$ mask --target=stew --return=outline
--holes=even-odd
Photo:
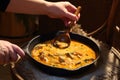
[[[33,50],[32,48],[31,56],[37,61],[45,65],[51,66],[53,67],[66,69],[71,70],[73,70],[81,67],[84,66],[91,64],[96,58],[96,55],[94,50],[93,50],[88,46],[84,44],[74,40],[71,40],[71,43],[69,47],[64,49],[57,48],[52,45],[52,41],[54,40],[50,40],[42,43],[40,43],[34,46]]]

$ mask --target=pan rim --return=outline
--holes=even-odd
[[[59,69],[65,71],[74,72],[86,67],[93,64],[98,61],[98,60],[100,57],[101,50],[100,47],[96,42],[85,36],[74,33],[70,32],[70,35],[75,35],[80,36],[91,41],[95,46],[96,44],[97,50],[97,54],[95,50],[95,52],[97,56],[95,60],[91,63],[84,66],[82,66],[72,70],[63,68],[59,68],[47,65],[44,64],[37,61],[38,60],[33,59],[31,55],[29,54],[31,54],[29,50],[29,48],[32,42],[36,39],[41,37],[41,35],[38,35],[33,38],[29,41],[27,45],[26,50],[27,55],[28,55],[39,64],[42,65],[43,65],[50,68]],[[44,34],[47,35],[49,34]],[[55,31],[55,33],[56,33],[56,32]]]

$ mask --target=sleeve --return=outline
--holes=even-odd
[[[0,11],[5,11],[10,1],[11,0],[0,0]]]

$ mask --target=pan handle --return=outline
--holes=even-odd
[[[22,50],[26,53],[27,53],[27,48],[23,48]]]

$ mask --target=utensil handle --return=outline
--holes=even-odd
[[[82,6],[78,6],[76,12],[74,13],[77,17],[79,13],[80,13],[81,7]],[[71,21],[70,24],[70,26],[73,26],[74,25],[74,21]]]
[[[81,10],[81,6],[78,6],[76,11],[75,14],[77,17],[78,15],[79,14]]]
[[[70,32],[71,28],[75,25],[74,22],[75,21],[70,21],[69,27],[67,27],[67,32]],[[79,14],[81,10],[81,6],[78,6],[77,9],[74,14],[77,16],[79,15],[77,14]]]

